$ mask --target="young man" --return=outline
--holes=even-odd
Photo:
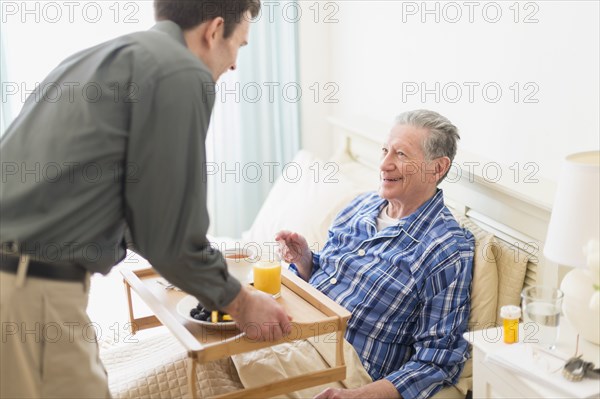
[[[128,225],[135,247],[165,278],[199,299],[205,307],[229,312],[243,329],[248,322],[262,325],[262,331],[248,330],[254,339],[278,339],[289,330],[289,319],[282,307],[267,295],[242,288],[239,282],[229,275],[222,255],[210,247],[206,234],[209,222],[206,207],[205,138],[215,97],[215,81],[228,69],[235,69],[238,49],[248,43],[249,20],[259,12],[260,0],[156,0],[155,4],[157,24],[149,31],[124,36],[72,55],[54,70],[39,87],[55,86],[73,89],[58,97],[37,91],[31,95],[0,143],[3,176],[0,197],[2,255],[0,262],[2,340],[0,344],[0,397],[109,397],[106,375],[90,330],[86,310],[89,273],[106,273],[125,256],[124,230]]]

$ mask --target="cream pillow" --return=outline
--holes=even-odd
[[[495,313],[496,313],[498,285],[498,274],[496,264],[493,253],[491,249],[494,239],[492,234],[488,234],[480,238],[476,238],[476,244],[474,253],[473,274],[471,289],[471,310],[468,323],[470,331],[474,331],[487,328],[495,327],[496,323]],[[462,393],[466,395],[467,391],[472,389],[472,358],[469,358],[465,364],[463,371],[459,380],[455,387]]]
[[[486,232],[463,215],[453,212],[454,216],[462,227],[470,231],[474,236],[475,240],[475,244],[473,264],[473,275],[471,289],[471,312],[469,318],[469,330],[478,330],[486,328],[495,327],[498,301],[499,281],[499,273],[495,257],[498,243],[492,234]]]
[[[494,250],[496,243],[493,235],[486,232],[470,221],[465,216],[458,214],[453,214],[461,226],[467,229],[475,236],[475,244],[473,264],[473,273],[471,289],[471,310],[468,323],[469,329],[473,331],[496,326],[496,314],[498,295],[498,289],[499,279]],[[462,373],[458,382],[454,387],[460,391],[465,396],[467,391],[472,389],[472,360],[470,357],[466,362]]]
[[[325,162],[315,157],[307,151],[301,150],[291,162],[295,165],[290,170],[288,178],[281,176],[275,183],[254,221],[250,229],[244,236],[245,241],[261,243],[274,241],[274,237],[277,232],[284,229],[303,234],[312,250],[317,251],[321,249],[327,240],[328,229],[336,215],[355,197],[362,192],[356,183],[347,175],[343,173],[339,164],[332,162]]]
[[[498,297],[499,277],[496,262],[492,248],[495,244],[495,240],[493,234],[488,234],[476,241],[474,257],[473,274],[471,293],[471,311],[469,319],[469,328],[474,331],[487,328],[491,328],[496,326],[496,313]]]
[[[507,305],[511,305],[520,306],[522,292],[527,270],[527,264],[531,256],[515,247],[517,246],[510,246],[501,241],[491,248],[494,250],[498,271],[499,280],[498,299],[496,315],[498,325],[502,322],[500,315],[500,307]]]
[[[379,169],[375,167],[368,167],[353,159],[350,155],[345,152],[334,155],[331,160],[331,161],[336,163],[339,167],[340,172],[349,179],[350,179],[355,186],[360,189],[361,192],[376,191],[379,186]]]

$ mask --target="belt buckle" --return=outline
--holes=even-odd
[[[15,257],[19,257],[19,246],[17,242],[11,241],[7,241],[9,242],[2,242],[0,245],[0,254],[3,258],[6,255]]]
[[[18,259],[18,265],[17,265],[15,285],[20,288],[24,285],[27,275],[28,268],[29,264],[29,255],[24,254],[20,254],[19,246],[15,241],[9,242],[1,243],[0,250],[1,261],[5,261],[5,256],[13,257]]]

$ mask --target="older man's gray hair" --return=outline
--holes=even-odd
[[[402,113],[396,117],[395,124],[408,125],[415,127],[427,129],[429,133],[423,144],[423,149],[426,160],[432,160],[441,157],[447,157],[452,161],[456,155],[457,149],[457,143],[460,138],[458,130],[456,126],[450,122],[447,118],[436,112],[428,110],[415,110]],[[447,173],[438,181],[440,182],[446,177]]]
[[[460,138],[457,127],[450,122],[447,118],[436,112],[428,110],[415,110],[402,113],[396,117],[395,122],[397,124],[408,125],[419,128],[424,128],[428,130],[429,134],[423,145],[423,149],[427,160],[431,160],[441,157],[447,157],[453,161],[457,151],[457,143]]]

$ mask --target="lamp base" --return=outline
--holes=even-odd
[[[563,311],[565,316],[583,339],[600,346],[600,312],[596,309],[590,309],[590,300],[595,292],[592,285],[592,276],[587,270],[583,269],[575,268],[565,275],[560,288],[564,292],[563,305]]]

